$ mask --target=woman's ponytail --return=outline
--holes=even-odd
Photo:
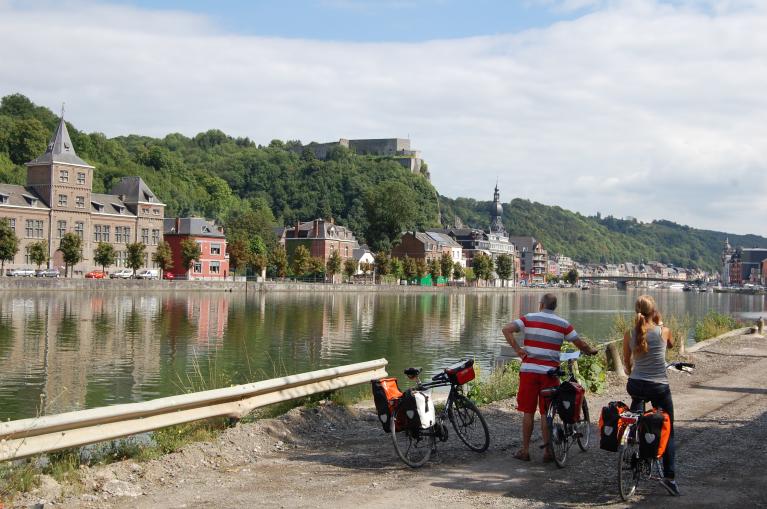
[[[661,319],[660,314],[656,311],[654,300],[649,296],[643,295],[638,298],[635,305],[636,316],[634,329],[635,335],[635,345],[634,352],[638,355],[644,354],[648,351],[647,334],[648,329],[652,326],[653,322],[658,323]]]
[[[635,354],[645,354],[648,350],[648,345],[646,336],[647,330],[647,321],[642,313],[637,313],[635,321]]]

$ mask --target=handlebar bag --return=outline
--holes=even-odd
[[[612,452],[617,452],[618,448],[621,431],[625,425],[622,421],[620,416],[624,412],[628,411],[629,407],[622,401],[610,401],[608,405],[603,407],[599,419],[600,441],[600,448]]]
[[[474,379],[475,377],[475,372],[473,367],[474,363],[473,358],[466,361],[448,368],[445,371],[450,381],[455,384],[462,385]]]
[[[653,459],[661,457],[665,451],[671,431],[671,422],[669,414],[661,409],[653,408],[653,410],[644,413],[639,419],[639,440],[640,458]]]
[[[390,433],[390,422],[393,410],[398,401],[403,395],[398,386],[397,379],[393,377],[389,377],[371,381],[373,397],[375,404],[377,414],[385,432]]]
[[[579,420],[583,398],[585,393],[585,389],[580,384],[568,381],[564,381],[560,386],[558,393],[558,406],[557,410],[564,423],[573,424]]]

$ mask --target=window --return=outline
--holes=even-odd
[[[202,271],[202,267],[201,262],[197,261],[196,261],[193,266],[193,272],[196,273],[201,273]]]
[[[212,245],[211,243],[210,254],[213,255],[220,255],[221,253],[221,245],[217,243],[213,243]]]
[[[149,229],[147,228],[142,228],[141,233],[141,242],[146,245],[150,244],[149,243]]]
[[[111,227],[108,225],[103,225],[102,236],[103,242],[110,242],[110,231]]]
[[[76,221],[74,230],[75,234],[77,234],[80,239],[84,239],[84,223],[82,222],[77,222]]]
[[[76,199],[76,208],[84,208],[85,204],[85,200],[84,196],[77,196]]]
[[[158,216],[160,212],[159,209],[155,209],[157,208],[153,209],[153,211],[152,211],[154,215]]]
[[[101,242],[102,240],[102,226],[100,225],[94,225],[94,241],[97,242]]]
[[[43,238],[43,220],[26,220],[25,234],[27,238]]]
[[[160,233],[159,229],[153,229],[152,232],[152,245],[158,245],[160,240]]]
[[[0,204],[4,204],[8,203],[9,197],[9,195],[1,194],[0,195]]]
[[[30,254],[29,247],[27,247],[25,251],[25,264],[28,264],[26,265],[33,263],[31,259]]]
[[[14,218],[7,218],[8,224],[11,229],[15,232],[16,226],[16,219]]]
[[[123,228],[120,226],[116,226],[115,229],[115,242],[118,243],[122,243],[123,241]]]
[[[131,242],[131,228],[129,227],[124,227],[123,232],[124,237],[124,241],[126,244]]]
[[[216,261],[211,261],[210,264],[210,273],[213,274],[219,274],[220,272],[220,262]]]
[[[60,170],[59,175],[59,181],[63,183],[67,183],[69,178],[69,175],[68,170]]]
[[[61,238],[65,235],[67,226],[67,222],[63,220],[58,220],[57,225],[58,237]]]
[[[64,194],[60,194],[58,197],[58,205],[61,207],[66,207],[67,205],[68,198],[67,195]]]
[[[77,177],[77,184],[81,185],[85,185],[86,181],[86,174],[83,172],[78,172]]]
[[[144,214],[148,214],[146,215],[150,214],[150,209],[146,207],[142,208],[142,210],[143,215]]]

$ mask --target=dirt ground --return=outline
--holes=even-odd
[[[150,508],[333,507],[337,508],[396,507],[411,503],[419,507],[623,507],[617,492],[617,454],[599,450],[596,426],[592,425],[592,443],[586,454],[573,447],[566,469],[541,463],[541,452],[536,446],[532,463],[521,462],[510,457],[519,445],[520,419],[510,400],[482,407],[491,431],[491,448],[482,455],[468,451],[453,434],[447,442],[438,444],[438,452],[426,466],[415,471],[403,465],[395,455],[389,435],[383,432],[370,405],[345,408],[332,405],[293,410],[281,418],[240,425],[226,431],[215,443],[193,444],[181,451],[147,463],[126,462],[97,468],[83,468],[84,485],[75,494],[47,479],[41,488],[16,502],[27,507],[35,503],[76,508]],[[670,373],[676,415],[677,477],[683,497],[672,498],[657,483],[641,485],[636,499],[642,506],[687,507],[767,507],[767,339],[753,335],[734,337],[711,345],[689,356],[698,366],[693,375]],[[615,380],[607,394],[589,397],[593,424],[602,405],[612,399],[626,399],[623,384]]]

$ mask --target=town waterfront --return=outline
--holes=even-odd
[[[382,357],[390,360],[389,373],[398,375],[406,365],[423,366],[428,373],[464,356],[475,356],[485,371],[491,366],[503,343],[500,328],[521,313],[535,309],[541,292],[421,294],[277,293],[202,293],[174,294],[163,292],[112,294],[75,292],[5,291],[0,299],[0,419],[14,419],[119,403],[140,401],[220,384],[239,383]],[[584,335],[599,341],[608,339],[615,314],[630,314],[638,290],[595,289],[560,293],[560,312]],[[693,322],[711,309],[753,321],[767,308],[764,296],[651,290],[664,314],[689,315]]]

